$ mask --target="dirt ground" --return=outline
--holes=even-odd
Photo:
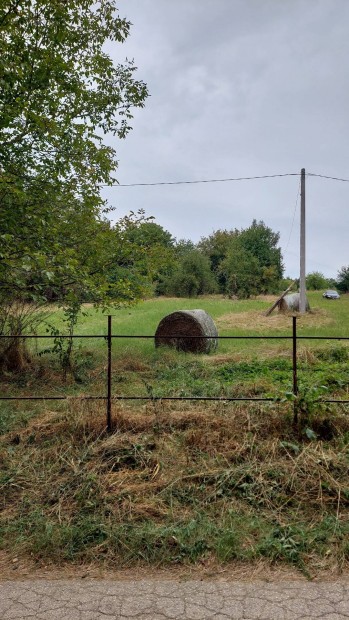
[[[12,556],[0,550],[0,581],[10,580],[11,581],[33,579],[57,580],[62,579],[83,579],[90,578],[112,580],[158,579],[165,580],[216,580],[220,579],[247,582],[262,580],[267,582],[284,581],[310,581],[301,572],[295,569],[277,565],[273,567],[262,561],[253,564],[233,563],[222,565],[209,561],[200,563],[194,566],[181,566],[168,568],[144,567],[125,568],[118,570],[106,569],[99,565],[93,564],[56,566],[52,565],[39,565],[34,559]],[[311,579],[316,582],[323,581],[347,581],[349,577],[349,572],[344,572],[340,574],[335,570],[320,571]]]

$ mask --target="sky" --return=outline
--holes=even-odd
[[[349,179],[349,35],[349,1],[343,0],[118,0],[119,14],[132,22],[131,34],[124,44],[108,44],[107,51],[118,62],[133,58],[138,69],[136,76],[147,83],[150,94],[144,109],[135,110],[132,131],[124,141],[111,142],[116,149],[119,166],[116,176],[120,184],[191,181],[284,174],[296,175],[265,179],[193,184],[106,188],[103,194],[115,208],[114,219],[141,208],[176,238],[197,241],[218,229],[247,228],[255,218],[279,233],[286,275],[299,277],[299,224],[300,220],[299,175],[302,167],[309,173]],[[347,246],[348,224],[349,182],[306,176],[306,272],[319,271],[329,277],[336,277],[338,270],[349,263]]]

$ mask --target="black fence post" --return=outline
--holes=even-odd
[[[293,315],[292,320],[292,331],[293,353],[293,394],[295,398],[294,403],[294,419],[293,419],[295,426],[298,421],[298,411],[297,406],[296,399],[298,392],[297,366],[297,329],[296,325],[297,317]]]
[[[107,431],[111,432],[112,428],[111,413],[111,402],[112,394],[111,377],[112,363],[111,359],[112,345],[112,316],[108,314],[108,325],[107,342],[108,350],[107,373]]]

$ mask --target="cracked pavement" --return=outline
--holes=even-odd
[[[329,582],[279,581],[268,582],[258,581],[249,582],[220,580],[216,581],[191,580],[187,581],[143,579],[125,581],[121,580],[71,579],[51,581],[37,579],[31,580],[0,582],[0,620],[30,619],[37,620],[168,620],[172,619],[213,620],[337,620],[349,618],[349,582]]]

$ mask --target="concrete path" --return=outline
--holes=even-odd
[[[81,579],[47,581],[35,580],[0,582],[0,620],[20,619],[45,620],[166,620],[170,619],[213,620],[340,620],[349,618],[349,582],[310,583],[302,581],[283,581],[267,583],[262,581],[244,582],[222,580],[218,581],[197,581],[140,580],[136,581]]]

